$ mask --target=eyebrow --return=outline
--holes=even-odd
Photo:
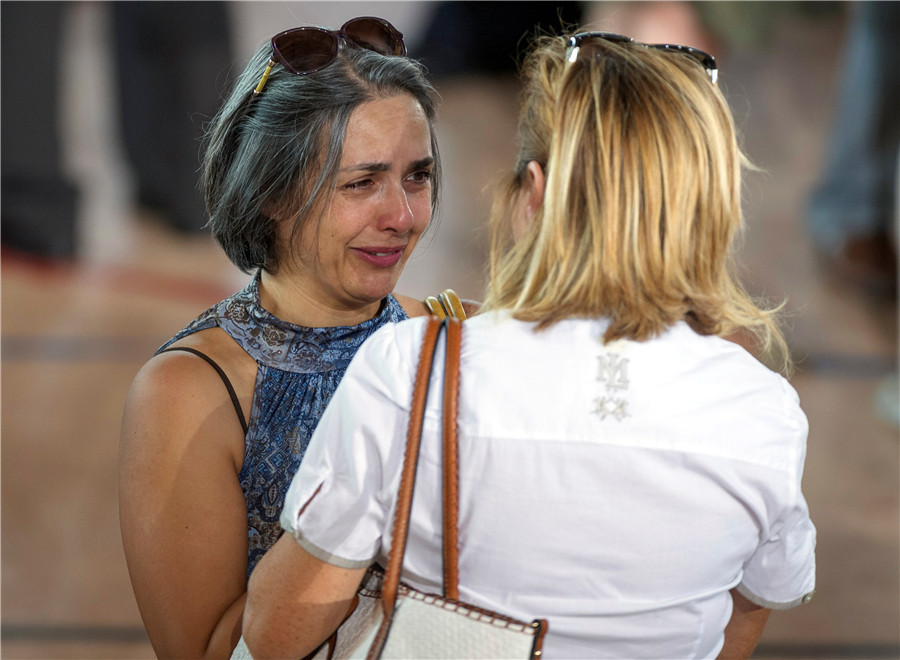
[[[371,163],[361,163],[352,165],[346,168],[341,169],[340,172],[353,172],[364,171],[381,172],[390,170],[390,164],[381,162],[375,162]],[[420,169],[434,165],[435,159],[430,156],[413,162],[409,169]]]

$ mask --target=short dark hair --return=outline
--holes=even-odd
[[[419,63],[406,57],[386,56],[367,50],[342,47],[336,61],[318,72],[298,76],[276,64],[262,92],[251,101],[251,92],[262,76],[271,54],[271,46],[267,44],[254,55],[208,128],[202,166],[201,186],[206,202],[211,232],[232,262],[248,274],[260,268],[275,272],[278,267],[276,223],[263,209],[288,208],[294,216],[293,236],[332,191],[332,182],[339,167],[348,120],[354,109],[368,101],[405,92],[413,96],[423,109],[430,128],[432,153],[435,163],[432,173],[432,212],[436,212],[440,183],[440,162],[435,132],[435,92]]]

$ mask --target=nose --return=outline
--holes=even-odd
[[[385,202],[379,217],[379,229],[393,231],[400,234],[407,233],[413,227],[415,219],[413,212],[410,206],[406,191],[402,185],[391,186],[385,197]]]

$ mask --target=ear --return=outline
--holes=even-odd
[[[279,222],[284,214],[280,204],[276,204],[271,199],[267,199],[260,205],[260,210],[262,214],[271,219]]]
[[[544,196],[545,184],[545,176],[541,165],[536,161],[530,161],[527,166],[526,170],[525,193],[525,205],[526,217],[530,220],[542,204]]]

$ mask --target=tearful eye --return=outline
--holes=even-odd
[[[345,184],[344,189],[349,190],[356,190],[364,188],[372,185],[373,181],[370,179],[364,179],[355,181]]]
[[[423,170],[413,173],[409,178],[418,183],[423,183],[427,182],[431,179],[432,175],[431,170]]]

